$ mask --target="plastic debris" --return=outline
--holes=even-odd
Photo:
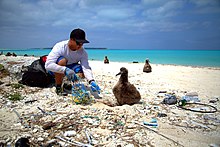
[[[159,113],[158,112],[157,117],[167,117],[167,114],[163,113]]]
[[[186,95],[182,97],[182,100],[186,100],[188,102],[200,102],[199,97],[197,96],[188,96]]]
[[[176,104],[177,103],[177,99],[175,95],[169,94],[165,94],[165,97],[162,102],[164,104],[173,105],[171,104]]]
[[[72,130],[68,131],[67,130],[64,134],[64,136],[71,137],[71,136],[75,136],[77,134],[76,131]]]
[[[157,127],[158,126],[157,119],[156,118],[152,118],[150,122],[148,122],[144,121],[143,124],[149,126]]]
[[[72,90],[72,97],[73,101],[77,104],[90,104],[92,102],[92,98],[90,97],[89,93],[86,89],[84,84],[80,81],[82,80],[77,81],[79,82],[73,83]]]

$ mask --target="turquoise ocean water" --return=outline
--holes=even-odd
[[[176,65],[195,66],[216,67],[220,67],[220,50],[148,50],[132,49],[134,50],[122,49],[86,49],[86,52],[87,51],[89,56],[89,60],[95,60],[102,61],[104,60],[104,56],[108,56],[109,59],[111,63],[111,61],[120,62],[131,62],[135,61],[140,62],[145,62],[146,58],[148,58],[152,64],[171,64]],[[4,55],[8,52],[15,53],[18,55],[22,55],[23,56],[25,54],[29,55],[40,56],[45,55],[49,53],[51,49],[41,49],[35,48],[37,49],[0,49],[0,53],[2,50]]]

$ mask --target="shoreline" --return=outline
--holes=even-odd
[[[177,66],[184,67],[199,68],[205,68],[217,70],[220,70],[220,66],[200,66],[186,65],[172,64],[161,64],[151,63],[150,61],[150,65],[159,66]],[[124,62],[120,61],[122,62],[118,61],[109,61],[109,64],[114,63],[118,63],[133,64],[138,64],[136,65],[140,64],[144,65],[146,63],[144,62],[140,62],[136,63],[130,62]],[[89,62],[94,62],[92,61],[97,62],[102,62],[103,64],[103,61],[97,60],[89,60]]]
[[[78,134],[71,136],[72,139],[81,142],[86,142],[84,129],[88,129],[93,136],[99,146],[116,146],[137,145],[141,146],[145,145],[162,147],[167,146],[175,147],[177,145],[172,141],[159,135],[160,133],[173,140],[179,144],[187,147],[194,146],[201,146],[220,145],[220,90],[220,70],[205,68],[198,68],[183,66],[179,66],[155,64],[151,64],[152,68],[152,73],[144,73],[143,70],[144,63],[111,62],[107,65],[100,61],[88,61],[91,67],[96,81],[101,89],[101,98],[95,98],[96,102],[86,106],[73,104],[71,100],[71,96],[57,96],[55,92],[55,87],[43,88],[38,88],[25,86],[18,90],[24,97],[24,99],[14,102],[7,99],[4,95],[17,90],[6,85],[17,82],[16,76],[23,65],[28,66],[39,57],[11,57],[0,56],[0,62],[13,74],[1,79],[0,92],[1,92],[0,101],[0,136],[0,143],[2,140],[10,144],[14,144],[17,139],[21,137],[28,137],[32,143],[39,146],[48,141],[54,139],[61,143],[59,139],[54,138],[53,134],[62,136],[66,131],[73,130]],[[127,67],[129,82],[135,85],[142,97],[140,103],[133,105],[127,105],[111,107],[102,102],[104,101],[114,102],[115,100],[112,89],[119,79],[116,75],[119,71],[121,67]],[[214,113],[202,113],[187,111],[179,108],[175,105],[165,105],[160,103],[164,97],[158,94],[161,90],[170,93],[174,93],[179,100],[185,93],[196,92],[201,103],[212,105],[219,110]],[[158,134],[143,127],[143,122],[149,122],[153,118],[157,120],[157,127],[146,126],[159,133]],[[26,124],[20,122],[14,111],[15,109],[24,119],[24,123],[28,118],[31,123],[29,127],[25,127]],[[44,130],[42,128],[45,122],[52,122],[56,124],[52,129]],[[43,115],[38,107],[48,112],[52,112],[53,115]],[[74,125],[64,129],[61,127],[70,124]],[[32,100],[37,100],[32,103],[24,103]],[[84,118],[84,116],[93,116],[90,118]],[[158,115],[162,114],[166,115],[162,117]]]
[[[211,69],[220,70],[220,66],[198,66],[188,65],[172,64],[162,64],[152,63],[150,62],[151,65],[167,66],[181,66],[185,67],[198,68],[206,68]],[[40,56],[30,56],[32,55],[24,56],[19,55],[15,56],[10,56],[0,55],[0,56],[11,57],[26,58],[34,58],[39,59]],[[136,64],[145,64],[144,60],[143,62],[132,63],[135,61],[131,62],[115,61],[110,61],[110,65],[112,63],[121,63]],[[99,62],[103,62],[103,60],[99,60],[89,59],[89,62],[94,62],[92,61]]]
[[[147,57],[150,61],[151,62],[155,64],[168,64],[175,65],[192,66],[197,67],[195,66],[204,67],[220,67],[220,58],[219,53],[220,50],[215,51],[205,50],[201,51],[195,50],[152,50],[124,50],[120,49],[114,50],[108,49],[110,50],[87,50],[89,56],[89,60],[96,60],[103,61],[105,56],[108,56],[110,62],[118,62],[116,61],[123,62],[137,62],[144,63]],[[16,55],[20,55],[23,56],[24,54],[33,55],[39,56],[49,54],[50,50],[42,50],[32,49],[34,50],[25,51],[27,52],[21,50],[13,53],[19,53]]]

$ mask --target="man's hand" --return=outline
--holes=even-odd
[[[93,81],[90,83],[92,91],[94,92],[98,92],[100,95],[100,90],[101,90],[99,86],[97,85],[95,81]]]
[[[75,73],[74,71],[69,68],[66,68],[64,74],[65,72],[65,76],[70,80],[74,82],[74,81],[78,81],[79,79],[79,78]]]

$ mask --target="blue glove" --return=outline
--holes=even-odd
[[[77,74],[73,74],[71,78],[71,80],[72,82],[77,81],[79,81],[79,76]]]
[[[78,81],[79,79],[79,78],[75,73],[74,71],[69,68],[66,68],[64,74],[65,72],[65,76],[70,80],[74,82],[74,81]]]
[[[97,91],[100,95],[100,90],[101,90],[99,86],[97,85],[95,81],[93,81],[90,83],[92,91],[95,92]]]

